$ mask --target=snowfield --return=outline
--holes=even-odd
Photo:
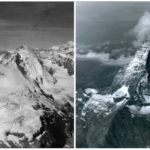
[[[73,42],[69,42],[66,44],[50,48],[52,49],[47,50],[32,50],[25,46],[22,46],[16,50],[4,52],[0,54],[0,122],[0,148],[9,148],[18,147],[22,148],[33,147],[66,147],[72,147],[73,140],[72,136],[73,130],[73,87],[74,87],[73,83],[74,73],[72,72],[73,64]],[[58,56],[62,54],[60,59]],[[70,138],[70,144],[68,142]],[[55,54],[52,56],[51,54]]]
[[[92,93],[92,95],[89,100],[85,103],[83,108],[82,111],[82,116],[85,116],[88,111],[93,111],[95,113],[102,113],[107,115],[113,112],[114,111],[115,111],[121,106],[125,104],[128,100],[130,96],[128,91],[128,87],[126,86],[122,86],[121,88],[117,90],[114,94],[100,95],[101,94]],[[119,102],[115,102],[116,99],[120,99]]]

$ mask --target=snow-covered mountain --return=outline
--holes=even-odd
[[[0,53],[0,121],[0,147],[72,147],[73,145],[72,137],[73,131],[73,80],[74,76],[73,67],[73,42],[69,42],[59,46],[55,46],[47,50],[37,49],[36,50],[30,49],[24,45],[16,50],[12,50],[6,51]]]
[[[94,89],[85,89],[85,92],[77,91],[77,107],[80,106],[80,108],[78,111],[78,116],[80,124],[82,123],[84,127],[84,131],[86,131],[86,138],[85,140],[88,147],[136,147],[135,145],[138,147],[146,147],[150,146],[150,142],[146,141],[146,140],[142,143],[136,141],[137,143],[132,145],[127,140],[131,137],[126,134],[126,140],[122,141],[125,137],[119,132],[121,129],[115,132],[112,128],[117,127],[113,125],[117,117],[116,116],[122,115],[121,111],[127,110],[131,117],[137,119],[143,118],[146,120],[150,120],[150,94],[148,78],[147,79],[148,74],[145,66],[150,50],[150,43],[146,41],[136,53],[134,58],[128,65],[127,67],[120,70],[114,79],[111,91],[107,92],[101,91]],[[122,125],[118,121],[118,129]],[[79,145],[83,144],[77,141]],[[115,145],[115,142],[118,142],[119,144]],[[118,138],[122,138],[120,142]],[[127,126],[133,126],[133,124]],[[110,137],[113,138],[110,141]],[[140,143],[142,145],[137,145]],[[136,135],[137,137],[140,135]],[[125,131],[120,131],[123,132]],[[143,137],[146,138],[148,137]]]

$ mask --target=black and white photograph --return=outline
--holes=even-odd
[[[120,1],[115,2],[103,1],[78,1],[76,4],[76,48],[76,105],[76,138],[77,148],[150,148],[150,2]]]
[[[74,41],[74,2],[36,2],[0,2],[0,148],[70,148],[74,147],[73,137],[74,135]]]

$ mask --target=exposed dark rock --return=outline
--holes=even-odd
[[[123,108],[123,109],[119,111],[113,120],[108,132],[106,139],[105,147],[124,148],[145,148],[150,146],[150,121],[143,117],[132,117],[130,112],[129,112],[127,108]]]

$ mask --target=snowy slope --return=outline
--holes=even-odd
[[[148,54],[148,53],[150,49],[150,43],[148,42],[144,43],[143,43],[142,47],[136,52],[135,56],[132,61],[131,61],[126,69],[125,73],[124,74],[124,78],[122,84],[131,84],[131,80],[136,79],[134,78],[139,79],[138,77],[142,77],[140,76],[144,71],[145,73],[145,67],[146,61]]]
[[[121,88],[117,90],[114,94],[110,95],[112,94],[102,95],[93,93],[90,98],[84,105],[83,109],[82,110],[82,116],[85,116],[88,111],[93,111],[94,113],[106,115],[106,116],[112,113],[117,110],[122,106],[128,101],[130,96],[128,91],[128,87],[124,86],[121,87]]]
[[[53,56],[53,60],[49,58],[51,54],[49,50],[42,51],[43,55],[48,56],[44,59],[40,54],[42,50],[32,50],[25,46],[22,46],[16,50],[9,51],[0,53],[0,83],[1,81],[0,90],[0,147],[62,147],[67,146],[71,147],[74,145],[67,145],[68,138],[71,138],[73,130],[73,72],[71,76],[64,67],[57,64],[52,64],[54,57],[57,61],[57,57]],[[56,53],[62,53],[63,57],[69,57],[70,59],[70,54],[73,50],[73,45],[67,43],[63,46],[58,46],[58,48],[65,47],[64,52],[52,50]],[[56,69],[54,73],[53,73],[48,70],[50,68]],[[72,66],[73,64],[73,55],[72,57]],[[68,86],[64,85],[68,82]],[[67,53],[69,50],[69,54]]]

